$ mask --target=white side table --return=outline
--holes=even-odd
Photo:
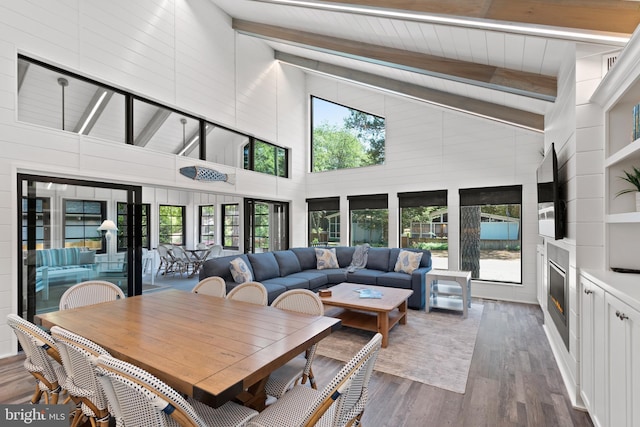
[[[471,306],[471,271],[442,270],[434,269],[426,273],[426,281],[428,301],[427,302],[427,313],[433,308],[441,308],[453,310],[458,310],[463,312],[463,318],[467,318],[468,314],[468,310]]]

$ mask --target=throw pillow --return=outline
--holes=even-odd
[[[335,249],[323,249],[315,248],[316,257],[317,263],[316,267],[318,270],[327,269],[339,268],[339,266],[336,255]]]
[[[81,265],[91,264],[95,264],[95,251],[91,250],[87,250],[89,251],[81,251],[79,252],[79,256],[78,263]]]
[[[403,250],[399,254],[394,270],[394,271],[408,274],[412,274],[413,271],[418,268],[423,254],[422,252],[415,252]]]
[[[240,283],[248,282],[253,280],[252,274],[247,265],[243,259],[238,257],[230,261],[230,270],[232,275],[235,282]]]

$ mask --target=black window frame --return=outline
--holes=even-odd
[[[212,239],[207,239],[207,241],[211,241],[215,242],[216,233],[215,229],[217,224],[216,217],[216,213],[215,204],[210,204],[208,205],[199,205],[199,242],[203,242],[203,232],[205,227],[211,230],[212,235]],[[210,215],[203,215],[203,208],[209,208],[213,209],[213,213]],[[203,223],[203,218],[208,218],[213,217],[213,224],[209,225]]]
[[[240,229],[241,225],[240,220],[240,203],[233,203],[229,204],[221,204],[221,214],[222,218],[221,223],[221,243],[224,249],[237,250],[239,249],[240,235]],[[236,228],[237,230],[237,234],[226,234],[227,227]],[[227,219],[232,217],[236,217],[237,221],[237,224],[231,224],[227,225]],[[228,237],[233,241],[234,237],[238,243],[237,245],[227,245],[226,243]],[[232,207],[236,208],[235,209],[235,214],[231,215],[227,214],[227,209]]]
[[[386,239],[381,241],[382,246],[384,246],[384,242],[388,247],[389,237],[389,219],[388,194],[384,193],[382,194],[357,195],[347,196],[349,203],[349,223],[351,224],[349,228],[349,244],[354,245],[353,238],[354,240],[353,231],[353,211],[366,211],[385,210],[387,211],[386,224],[387,228],[386,233]],[[368,243],[372,246],[376,246],[370,240]]]
[[[117,243],[117,252],[125,252],[127,248],[126,244],[128,240],[128,230],[126,218],[127,218],[127,202],[116,202],[116,224],[118,228]],[[140,205],[142,210],[141,229],[142,248],[151,249],[150,236],[150,215],[151,205],[147,203],[144,203]],[[123,206],[124,212],[120,211]],[[121,245],[125,242],[125,246]]]
[[[243,148],[243,168],[246,170],[251,170],[256,172],[263,173],[283,178],[289,178],[289,173],[288,169],[289,150],[261,139],[254,138],[250,138],[250,140]],[[256,169],[256,144],[262,144],[274,148],[274,171],[264,171]],[[282,168],[279,167],[279,155],[284,156]]]
[[[313,212],[338,212],[340,215],[340,197],[327,197],[323,198],[312,198],[306,199],[307,204],[308,224],[308,232],[307,236],[308,240],[308,246],[314,246],[314,232],[318,237],[315,238],[318,240],[317,244],[321,245],[326,242],[320,239],[322,231],[313,228],[314,223],[313,216]],[[331,241],[330,229],[326,229],[327,235],[326,243],[329,244]],[[340,230],[340,225],[338,221],[338,237],[337,241],[339,242],[341,237]]]
[[[158,222],[159,226],[158,231],[158,244],[171,244],[180,246],[185,244],[186,240],[186,207],[183,205],[174,205],[160,204],[158,207]],[[169,215],[163,215],[161,211],[164,207],[173,208],[181,208],[181,224],[180,229],[182,238],[180,242],[163,241],[161,231],[162,226],[161,222],[163,217],[167,217]],[[172,231],[178,225],[171,224]],[[173,232],[168,235],[173,237],[174,233]],[[171,215],[172,218],[176,216]]]
[[[101,245],[100,243],[101,248],[95,251],[98,254],[104,254],[107,250],[107,244],[104,234],[100,233],[97,229],[107,217],[107,202],[103,200],[90,200],[80,199],[62,198],[63,206],[62,213],[63,211],[62,237],[63,247],[75,247],[73,246],[67,246],[68,241],[77,241],[81,240],[85,242],[92,239],[100,239]],[[67,227],[76,227],[76,226],[67,226],[67,215],[81,216],[82,226],[77,226],[78,228],[82,227],[84,237],[82,239],[76,238],[69,239],[67,236]],[[85,212],[84,205],[87,204],[98,204],[100,207],[99,221],[88,221],[84,218],[91,215]],[[68,202],[81,202],[83,205],[83,213],[68,212],[67,209]],[[95,224],[96,235],[92,236],[84,235],[88,227],[93,228]],[[87,225],[86,222],[93,222],[93,224]]]

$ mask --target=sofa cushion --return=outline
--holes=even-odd
[[[370,269],[361,269],[354,272],[348,272],[346,275],[346,281],[353,283],[376,285],[377,283],[377,278],[386,273],[383,271]]]
[[[279,267],[273,252],[263,252],[265,253],[249,254],[247,256],[251,264],[255,280],[261,282],[265,280],[280,276]]]
[[[413,248],[390,248],[390,262],[388,271],[392,272],[394,270],[397,259],[400,252],[403,251],[419,252],[423,254],[418,268],[431,267],[431,252],[428,250],[424,250]]]
[[[348,267],[351,264],[354,252],[355,252],[355,247],[339,246],[335,248],[336,252],[336,256],[338,261],[339,267],[344,268]]]
[[[334,248],[328,249],[315,248],[315,250],[317,261],[317,269],[320,270],[334,268],[340,268],[336,257],[336,253]]]
[[[381,275],[377,277],[377,285],[398,288],[407,289],[411,289],[412,280],[412,276],[408,274],[399,272],[389,272]]]
[[[229,266],[230,261],[238,257],[244,259],[247,264],[249,264],[245,254],[239,255],[232,255],[211,259],[206,261],[201,268],[199,276],[201,280],[207,277],[218,276],[222,278],[227,282],[233,282],[233,278]],[[248,268],[251,268],[250,264]]]
[[[317,261],[315,253],[315,249],[312,247],[306,247],[304,248],[295,248],[289,249],[294,253],[298,259],[300,264],[301,270],[305,270],[316,269]]]
[[[396,265],[395,263],[394,271],[397,272],[405,273],[410,275],[413,271],[419,267],[421,259],[423,255],[422,252],[417,252],[402,250],[398,255]]]
[[[230,265],[229,268],[235,282],[240,283],[248,282],[253,280],[253,276],[246,262],[242,258],[238,257],[230,261]]]
[[[372,270],[379,270],[385,272],[389,272],[389,259],[390,253],[388,248],[371,247],[369,248],[366,268]]]
[[[287,251],[279,251],[273,252],[279,267],[280,276],[287,276],[302,271],[299,261],[296,255],[291,251],[285,250]]]
[[[80,251],[79,254],[78,259],[78,263],[81,265],[90,264],[94,264],[95,262],[95,251],[91,250],[87,250],[89,251]]]
[[[296,273],[292,274],[286,277],[293,278],[301,278],[309,282],[309,289],[315,289],[323,286],[329,283],[327,271],[328,272],[332,270],[322,270],[322,272],[318,272],[308,271]]]
[[[297,277],[288,276],[286,277],[277,277],[270,279],[264,281],[263,284],[271,284],[285,287],[287,290],[296,289],[309,289],[309,281],[303,278]]]
[[[341,283],[347,281],[346,274],[346,269],[337,268],[335,269],[311,270],[302,271],[304,273],[321,274],[326,276],[327,280],[327,284],[331,285]]]

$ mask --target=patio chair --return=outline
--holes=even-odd
[[[231,289],[227,295],[227,299],[246,302],[266,306],[268,302],[268,291],[261,283],[252,281],[242,283]]]
[[[13,330],[26,356],[24,366],[36,380],[35,391],[30,401],[33,405],[39,403],[44,393],[45,404],[57,404],[62,390],[62,386],[66,381],[66,374],[55,342],[46,332],[34,324],[14,314],[8,314],[7,323]]]
[[[110,403],[114,415],[121,418],[126,426],[209,426],[213,427],[238,426],[244,426],[253,416],[258,415],[256,411],[230,401],[218,408],[213,408],[193,399],[186,400],[175,390],[143,369],[118,359],[108,356],[102,355],[97,358],[96,371],[100,382]]]
[[[250,421],[248,427],[264,427],[277,426],[281,427],[308,426],[325,426],[338,427],[358,425],[364,411],[368,398],[368,385],[378,352],[381,346],[382,335],[378,332],[338,373],[330,383],[321,391],[301,385],[296,386]]]
[[[225,298],[226,296],[226,285],[225,281],[220,277],[216,276],[212,276],[204,279],[199,282],[195,286],[192,290],[193,293],[203,294],[213,296]]]
[[[214,245],[210,247],[211,250],[208,255],[206,259],[210,259],[220,257],[222,254],[223,249],[222,245]]]
[[[157,249],[159,257],[160,262],[156,273],[156,277],[162,270],[165,276],[170,273],[174,273],[173,267],[175,262],[173,257],[170,252],[170,247],[163,244],[159,244]]]
[[[79,404],[76,410],[71,427],[80,426],[85,419],[89,419],[92,426],[108,427],[110,415],[107,399],[97,377],[95,370],[95,360],[101,355],[110,355],[107,351],[92,341],[57,326],[53,326],[50,332],[58,347],[63,365],[67,375],[64,387],[68,392]],[[116,419],[116,426],[122,426],[122,420]]]
[[[305,384],[308,378],[311,388],[317,389],[312,369],[312,364],[318,344],[314,344],[302,354],[296,357],[275,371],[271,373],[265,387],[266,394],[280,399],[286,391],[290,389],[298,383]],[[324,314],[324,308],[321,300],[317,294],[309,290],[303,289],[296,289],[287,291],[280,295],[272,302],[271,306],[281,309],[291,311],[307,314],[321,316]]]
[[[174,267],[178,267],[177,268],[181,276],[183,272],[189,274],[190,270],[195,272],[195,261],[187,252],[182,246],[174,246],[172,250],[168,253],[173,256],[174,262]]]
[[[64,310],[106,302],[115,300],[125,298],[125,295],[121,288],[110,282],[97,280],[82,282],[72,286],[64,292],[60,299],[59,306],[59,310]]]

